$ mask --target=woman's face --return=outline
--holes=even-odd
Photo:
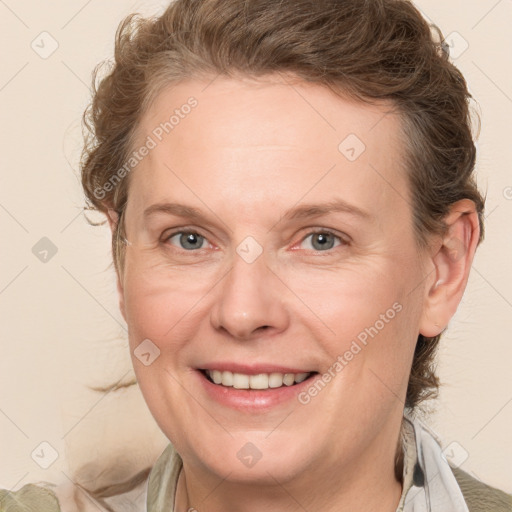
[[[134,148],[141,160],[130,176],[129,197],[125,215],[127,244],[124,271],[120,279],[121,308],[128,324],[131,353],[138,382],[153,416],[191,469],[239,481],[285,481],[326,468],[348,469],[394,458],[414,348],[423,315],[425,267],[414,240],[409,189],[403,167],[398,118],[387,109],[344,100],[319,85],[217,78],[211,82],[188,81],[162,91],[142,119]]]

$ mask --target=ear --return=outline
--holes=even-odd
[[[447,327],[448,323],[455,313],[465,290],[474,256],[479,241],[480,231],[479,221],[474,202],[468,199],[463,199],[453,204],[444,220],[448,228],[445,236],[435,247],[429,261],[430,272],[425,291],[425,297],[419,332],[426,337],[433,337],[438,335]]]
[[[119,307],[122,315],[126,322],[125,306],[124,299],[124,287],[121,281],[121,277],[118,269],[116,269],[117,283],[117,288],[119,300]],[[119,215],[114,209],[110,208],[107,211],[107,218],[111,231],[112,237],[114,237],[119,219]]]

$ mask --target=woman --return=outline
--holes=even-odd
[[[170,442],[143,486],[148,511],[311,510],[447,511],[512,510],[512,498],[449,466],[435,437],[415,415],[420,403],[435,394],[438,384],[432,363],[438,341],[462,298],[477,245],[483,239],[483,200],[474,182],[475,148],[470,128],[469,95],[465,81],[416,9],[407,1],[176,0],[158,19],[128,18],[118,30],[115,67],[100,81],[87,117],[92,136],[84,152],[82,172],[84,190],[91,205],[106,214],[111,229],[121,311],[128,325],[130,349],[137,380],[151,413]],[[96,497],[114,494],[102,489]]]

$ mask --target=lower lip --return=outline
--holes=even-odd
[[[241,389],[214,384],[206,377],[202,371],[198,370],[196,372],[206,392],[210,398],[222,405],[241,410],[250,411],[262,411],[267,410],[294,399],[298,402],[297,395],[302,391],[313,383],[317,375],[313,375],[302,382],[291,386],[282,386],[278,388],[270,388],[265,390]]]

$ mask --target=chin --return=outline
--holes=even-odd
[[[197,436],[188,437],[184,444],[182,439],[177,441],[175,445],[185,464],[189,464],[221,479],[227,478],[230,482],[266,485],[276,485],[276,480],[281,484],[294,479],[303,472],[309,471],[312,462],[315,458],[314,449],[305,439],[301,442],[298,436],[294,436],[289,433],[275,432],[269,435],[270,430],[263,432],[238,432],[231,437],[226,433],[220,437],[216,430],[208,435],[197,432]]]

